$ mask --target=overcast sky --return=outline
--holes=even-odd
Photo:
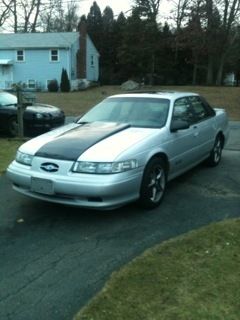
[[[97,3],[101,10],[102,13],[106,6],[110,6],[112,9],[114,13],[114,15],[118,15],[122,10],[125,13],[130,10],[134,2],[134,0],[96,0]],[[160,5],[160,15],[159,17],[160,21],[164,20],[169,16],[171,8],[170,3],[168,0],[161,0]],[[95,0],[79,0],[79,14],[80,16],[84,14],[87,15],[94,1]]]

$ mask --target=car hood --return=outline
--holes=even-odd
[[[74,161],[80,160],[85,161],[113,161],[126,150],[144,140],[148,137],[156,134],[156,129],[142,128],[134,128],[127,124],[114,123],[94,122],[95,123],[83,124],[70,124],[38,137],[29,141],[22,146],[19,151],[40,157],[47,158]]]
[[[59,108],[51,105],[45,104],[36,103],[36,104],[31,105],[26,107],[25,112],[28,113],[48,113],[59,112],[60,110]],[[17,110],[17,104],[14,104],[10,105],[3,105],[4,108],[7,109]]]
[[[36,113],[49,113],[58,112],[60,111],[59,108],[56,107],[51,105],[45,104],[35,103],[37,104],[30,105],[32,106],[27,106],[26,110],[27,112]]]

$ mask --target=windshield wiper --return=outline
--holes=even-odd
[[[84,121],[78,121],[77,124],[88,124],[90,122]]]

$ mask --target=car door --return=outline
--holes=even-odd
[[[216,130],[215,123],[214,119],[215,113],[211,112],[207,107],[204,101],[198,96],[191,96],[190,95],[189,100],[191,104],[192,110],[194,114],[194,125],[196,129],[197,133],[198,151],[199,157],[203,157],[209,154],[210,150],[211,150],[214,143]]]
[[[190,102],[187,96],[176,100],[174,103],[172,115],[172,122],[178,120],[183,121],[188,124],[188,128],[183,129],[173,132],[172,133],[170,129],[170,137],[168,147],[168,152],[170,164],[170,175],[176,175],[186,170],[191,167],[198,162],[199,158],[199,128],[195,124],[195,116]]]

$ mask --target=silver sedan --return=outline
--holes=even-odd
[[[89,111],[76,122],[60,128],[31,140],[22,145],[17,152],[16,159],[8,166],[8,175],[12,182],[15,190],[28,196],[47,201],[88,208],[105,209],[115,208],[136,200],[145,208],[151,209],[157,207],[163,198],[167,182],[203,161],[207,162],[211,166],[215,166],[220,162],[223,147],[227,140],[229,132],[227,115],[223,109],[210,107],[206,100],[197,94],[182,92],[164,92],[132,93],[112,96],[104,100]]]

